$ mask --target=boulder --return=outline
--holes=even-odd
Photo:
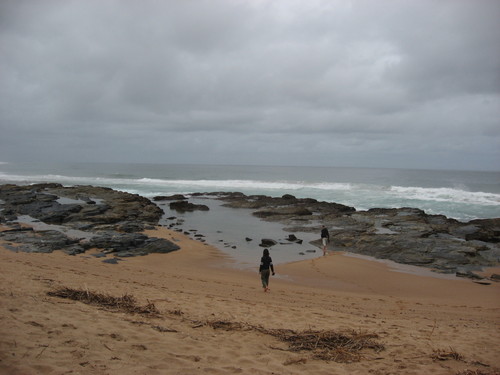
[[[277,241],[276,241],[272,239],[261,239],[261,242],[259,246],[264,247],[269,247],[273,246],[277,244]]]
[[[204,211],[209,211],[209,207],[205,205],[199,205],[195,204],[185,201],[176,201],[169,204],[170,208],[180,212],[193,211],[197,210]]]

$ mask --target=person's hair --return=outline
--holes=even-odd
[[[269,256],[269,251],[267,248],[263,250],[263,256]]]

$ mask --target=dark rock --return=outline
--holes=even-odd
[[[284,215],[289,216],[303,216],[308,215],[308,216],[313,214],[309,209],[301,207],[279,207],[275,208],[268,208],[254,212],[253,215],[254,215],[260,218],[266,218],[272,216]]]
[[[489,219],[473,220],[468,223],[477,226],[477,230],[471,233],[466,234],[465,239],[469,241],[472,240],[478,240],[486,242],[499,243],[500,241],[500,218],[493,219]]]
[[[272,239],[261,239],[261,242],[259,246],[264,247],[269,247],[273,246],[277,244],[277,241],[276,241]]]
[[[115,191],[108,188],[86,186],[64,187],[59,184],[38,184],[29,186],[0,185],[0,194],[1,206],[0,217],[4,218],[6,211],[16,215],[27,215],[48,224],[57,224],[67,229],[77,229],[89,233],[86,241],[70,238],[54,225],[55,230],[35,231],[13,226],[9,232],[4,231],[0,233],[1,239],[23,244],[23,251],[38,252],[49,252],[61,249],[71,255],[79,254],[90,248],[98,248],[124,256],[144,255],[154,252],[166,253],[180,248],[166,239],[151,238],[138,232],[157,224],[163,213],[161,209],[146,198],[133,194]]]
[[[34,228],[30,227],[23,227],[17,224],[15,224],[15,225],[7,229],[2,230],[1,233],[18,232],[32,232]]]
[[[148,239],[145,245],[141,248],[148,253],[167,253],[181,249],[178,245],[166,239],[154,238],[154,237]]]
[[[456,274],[457,277],[463,277],[472,279],[477,280],[481,280],[484,278],[470,271],[465,272],[457,271]]]
[[[108,258],[110,259],[106,259],[102,261],[103,263],[114,264],[118,264],[118,262],[122,259],[116,258]]]
[[[208,211],[209,207],[205,205],[199,205],[195,204],[185,201],[178,201],[174,202],[171,202],[169,206],[170,208],[180,212],[192,211],[199,210],[204,211]]]
[[[474,283],[482,285],[491,285],[491,283],[487,281],[474,281]]]
[[[127,233],[109,232],[107,233],[99,234],[90,239],[87,245],[88,248],[94,248],[106,249],[113,252],[118,252],[136,248],[144,245],[146,240],[148,237],[146,235],[134,233]]]
[[[166,239],[157,238],[135,233],[126,234],[120,233],[110,233],[103,235],[94,237],[89,242],[88,246],[106,249],[112,252],[116,252],[118,256],[124,257],[138,255],[143,255],[151,253],[168,253],[180,249],[179,246]]]
[[[115,254],[116,257],[125,258],[127,257],[144,256],[148,254],[147,252],[140,249],[131,249],[133,250],[124,251],[120,251]]]
[[[132,233],[144,231],[145,227],[143,223],[135,222],[136,221],[132,222],[126,221],[128,222],[122,222],[116,225],[115,227],[117,231],[121,232]]]
[[[176,195],[164,196],[156,196],[152,199],[155,201],[172,200],[187,200],[187,199],[184,195],[180,194],[174,194]]]
[[[105,214],[108,209],[111,207],[105,204],[101,204],[97,205],[95,202],[94,204],[88,203],[88,205],[82,207],[80,211],[79,210],[80,217],[88,217],[97,216]],[[74,216],[73,215],[72,220],[79,220],[78,216]]]
[[[61,232],[53,230],[49,230],[45,231],[27,231],[5,232],[0,233],[0,237],[2,240],[16,243],[21,243],[25,245],[19,250],[26,252],[50,253],[56,250],[64,249],[69,246],[76,244],[78,240],[71,239]]]
[[[69,255],[74,255],[81,254],[85,252],[85,250],[82,246],[76,245],[72,245],[74,246],[67,247],[63,249],[64,252]]]
[[[39,184],[27,186],[0,185],[0,197],[4,202],[4,211],[19,215],[28,215],[44,222],[54,224],[81,225],[86,222],[90,225],[116,224],[125,221],[135,221],[145,224],[157,224],[163,213],[161,209],[146,198],[133,194],[115,191],[109,188],[85,186],[64,187],[58,184]],[[57,201],[59,196],[81,201],[81,203],[62,204]],[[102,203],[97,204],[88,197],[98,197]]]

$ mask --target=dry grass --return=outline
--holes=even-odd
[[[345,363],[356,362],[361,360],[362,356],[361,352],[366,349],[372,350],[378,353],[386,348],[375,340],[379,336],[372,333],[363,333],[352,331],[347,332],[325,331],[313,331],[311,330],[299,332],[288,330],[273,330],[267,332],[287,344],[289,348],[288,350],[294,352],[301,352],[305,351],[310,352],[313,359],[317,359]]]
[[[466,369],[468,370],[461,371],[455,374],[458,375],[500,375],[500,372],[496,371],[492,372],[485,372],[481,370],[475,369],[477,370],[472,370]]]
[[[205,324],[214,329],[222,329],[226,331],[235,330],[250,330],[254,327],[237,322],[233,322],[218,320],[214,321],[209,321]]]
[[[62,287],[56,290],[47,292],[48,295],[51,296],[69,299],[82,302],[88,304],[98,306],[109,310],[129,313],[134,314],[139,314],[153,316],[158,316],[160,313],[153,303],[149,303],[144,306],[139,306],[135,298],[131,295],[126,294],[121,297],[116,297],[105,294],[98,293],[87,290],[69,288],[67,287]]]
[[[438,349],[434,350],[432,356],[431,354],[431,359],[444,361],[445,360],[451,360],[464,361],[464,357],[460,354],[450,347],[450,349],[448,350]]]
[[[280,349],[292,352],[309,353],[308,358],[345,363],[361,361],[362,357],[362,351],[368,349],[377,352],[384,350],[384,346],[375,340],[378,336],[372,333],[364,333],[352,331],[346,332],[336,332],[331,330],[315,331],[311,330],[303,331],[297,331],[282,329],[268,329],[258,326],[253,326],[245,323],[220,320],[213,320],[204,322],[196,321],[191,321],[195,328],[207,326],[217,330],[234,331],[255,331],[272,336],[287,345],[287,349]],[[46,293],[50,296],[69,299],[104,308],[108,310],[159,317],[160,313],[154,304],[150,303],[145,306],[139,306],[132,295],[125,295],[121,297],[116,297],[86,290],[64,287]],[[177,332],[174,330],[157,326],[151,327],[161,332]],[[307,358],[301,358],[297,360],[291,359],[288,364],[297,363],[305,363]],[[182,316],[184,314],[179,310],[169,312],[174,315]]]
[[[464,356],[458,353],[457,351],[450,347],[449,349],[438,349],[434,350],[431,356],[432,359],[442,361],[450,360],[454,360],[468,363],[473,364],[479,364],[483,366],[489,367],[488,365],[477,362],[467,362]],[[490,371],[486,371],[478,369],[467,369],[456,373],[455,375],[500,375],[500,372],[494,370]]]
[[[372,333],[363,333],[352,331],[347,332],[323,331],[316,331],[310,330],[297,332],[297,331],[281,329],[268,329],[248,325],[237,322],[219,321],[210,321],[205,324],[215,329],[234,330],[253,330],[270,335],[287,344],[288,348],[287,351],[296,352],[310,352],[310,358],[315,359],[345,363],[356,362],[362,359],[361,351],[368,349],[379,352],[385,349],[385,346],[374,340],[379,336]],[[303,357],[299,362],[306,361]]]

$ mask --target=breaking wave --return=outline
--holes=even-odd
[[[0,183],[23,183],[56,182],[66,185],[79,185],[83,184],[104,186],[136,193],[146,196],[157,194],[205,192],[222,191],[240,191],[246,194],[262,194],[274,196],[280,196],[284,194],[294,194],[298,197],[338,202],[340,197],[357,207],[365,205],[360,203],[371,199],[372,208],[377,205],[377,200],[386,207],[388,201],[429,202],[443,202],[490,206],[500,206],[500,194],[484,192],[473,192],[456,188],[437,188],[419,187],[387,186],[371,184],[291,181],[266,181],[231,179],[223,180],[195,179],[190,180],[185,179],[130,178],[121,176],[105,177],[96,177],[68,176],[55,174],[37,175],[20,175],[0,173]]]

